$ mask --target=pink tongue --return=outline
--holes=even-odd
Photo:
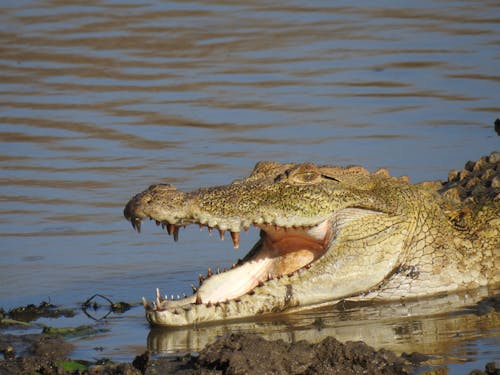
[[[198,292],[203,303],[213,302],[214,303],[233,299],[243,295],[257,286],[259,282],[266,280],[270,267],[274,263],[272,259],[266,258],[255,261],[249,261],[229,271],[208,279],[204,281]]]

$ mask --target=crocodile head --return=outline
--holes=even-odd
[[[143,299],[147,318],[152,325],[181,326],[220,320],[229,320],[302,308],[361,294],[375,288],[399,268],[404,257],[405,245],[413,227],[412,199],[402,199],[410,197],[413,186],[404,181],[390,177],[382,171],[371,174],[361,167],[332,167],[309,164],[283,164],[272,162],[259,162],[249,176],[227,185],[205,188],[185,193],[168,184],[154,185],[131,199],[125,207],[124,214],[135,229],[140,230],[141,221],[146,218],[153,219],[177,239],[179,228],[191,224],[206,226],[210,232],[216,228],[222,235],[229,231],[235,247],[239,245],[240,232],[253,225],[260,229],[260,238],[244,258],[230,270],[212,275],[210,270],[207,279],[200,278],[201,284],[191,297],[172,301],[164,299],[157,289],[156,300],[151,305]]]

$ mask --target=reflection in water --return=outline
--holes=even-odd
[[[322,164],[362,164],[369,168],[388,167],[394,175],[408,174],[413,180],[445,178],[448,169],[460,168],[465,161],[488,154],[499,145],[491,128],[498,113],[498,57],[500,5],[496,2],[424,1],[415,4],[331,3],[308,1],[235,4],[223,1],[170,1],[136,5],[121,1],[22,1],[0,3],[0,299],[5,308],[47,299],[63,304],[80,303],[96,292],[121,300],[137,300],[155,287],[167,285],[175,295],[190,292],[184,289],[205,267],[231,265],[240,255],[191,230],[174,249],[166,237],[146,228],[138,238],[122,218],[122,207],[132,194],[150,183],[169,182],[184,190],[229,182],[231,178],[245,175],[257,160],[312,161]],[[241,248],[248,248],[254,240],[242,237]]]
[[[467,350],[467,342],[477,337],[479,331],[498,330],[500,315],[491,304],[485,309],[480,310],[474,307],[477,302],[488,295],[488,291],[484,289],[471,294],[458,294],[440,297],[429,300],[411,301],[383,305],[371,304],[333,306],[326,308],[250,322],[242,322],[223,325],[202,326],[194,328],[178,329],[152,328],[148,336],[148,349],[156,353],[170,353],[199,351],[220,336],[236,332],[257,332],[269,340],[281,339],[287,342],[296,342],[303,340],[313,343],[319,342],[328,336],[332,336],[343,342],[361,340],[376,348],[386,348],[401,353],[419,352],[435,356],[430,362],[436,364],[461,361],[467,358],[467,354],[461,351]],[[449,354],[453,349],[453,359]]]

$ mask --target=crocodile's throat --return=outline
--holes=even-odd
[[[173,311],[177,308],[186,308],[189,304],[212,306],[232,300],[237,300],[244,295],[253,293],[253,289],[275,279],[279,279],[285,276],[289,277],[310,267],[313,262],[319,258],[326,252],[333,237],[331,219],[327,219],[316,225],[305,227],[283,227],[265,224],[254,224],[260,231],[260,239],[244,259],[227,271],[214,273],[209,269],[206,278],[199,274],[200,287],[194,289],[193,296],[175,300],[167,300],[157,289],[157,297],[151,306],[143,299],[146,310],[152,309],[157,312],[166,311]],[[239,245],[239,232],[230,232],[235,248]]]

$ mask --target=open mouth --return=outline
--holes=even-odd
[[[228,270],[221,272],[208,269],[206,277],[199,275],[199,288],[193,287],[193,296],[181,299],[169,300],[161,295],[158,289],[156,299],[151,305],[143,298],[143,302],[146,310],[161,311],[167,310],[175,313],[177,307],[181,308],[191,304],[217,305],[232,300],[238,300],[241,296],[254,293],[254,289],[274,279],[279,279],[285,276],[291,277],[296,273],[300,273],[311,267],[312,263],[324,254],[333,238],[331,221],[327,219],[318,224],[304,227],[285,227],[269,224],[252,224],[260,230],[260,239],[243,259]],[[179,233],[179,225],[157,222],[177,241]],[[229,231],[235,248],[239,247],[239,240],[240,232]],[[139,230],[141,221],[130,219],[134,228]],[[219,230],[220,236],[224,239],[224,231]],[[208,226],[208,232],[212,232],[214,228]],[[198,224],[203,227],[207,225]]]

